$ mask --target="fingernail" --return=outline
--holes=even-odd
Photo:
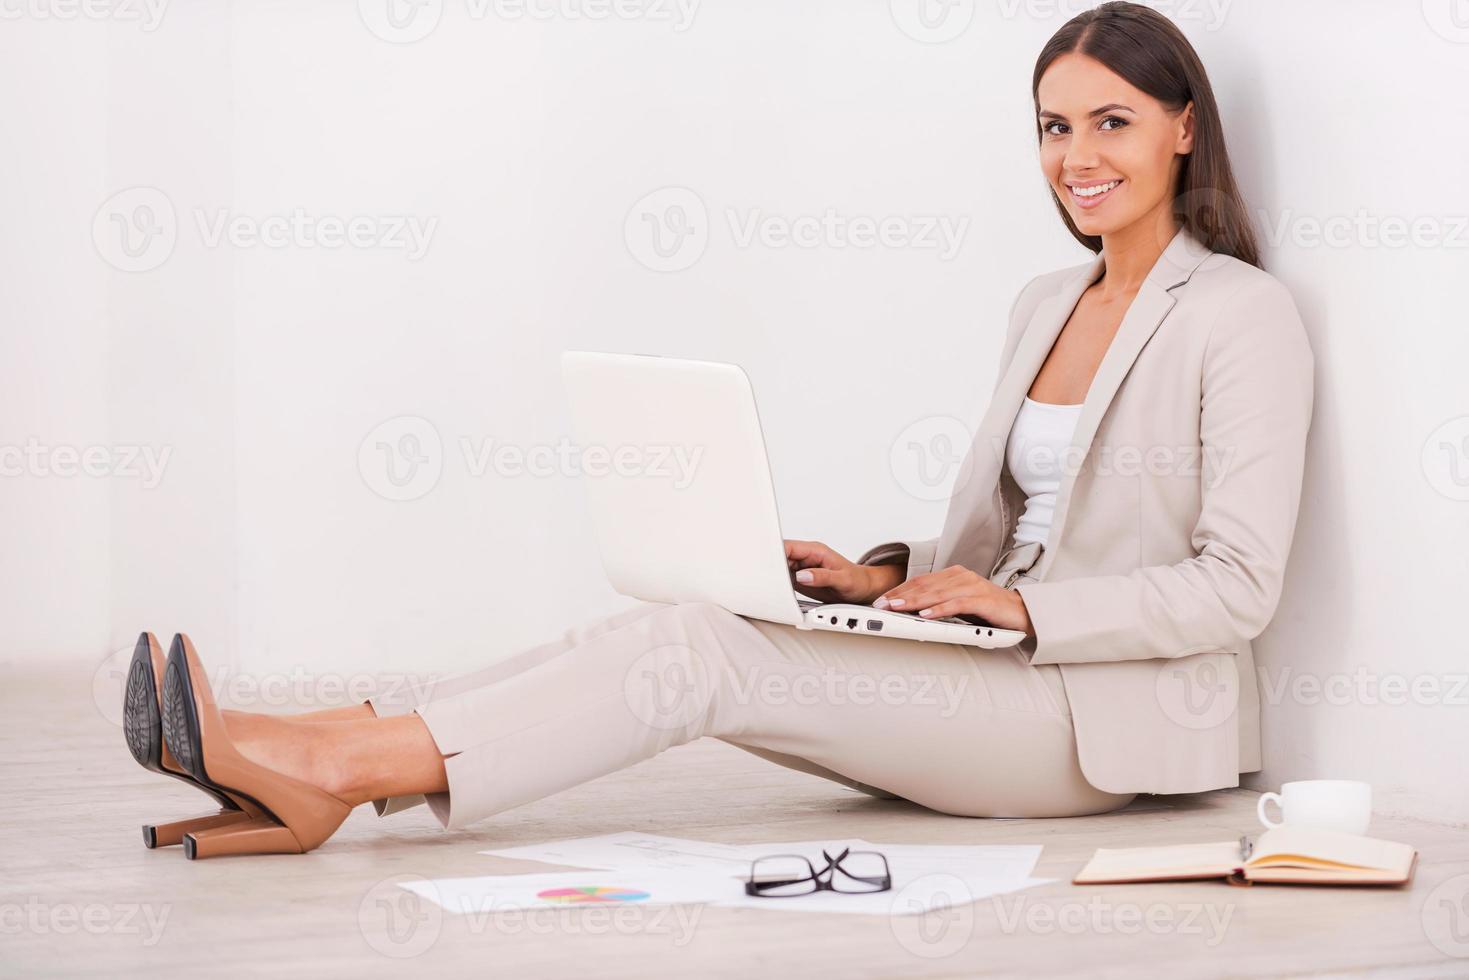
[[[889,608],[889,603],[887,599],[879,596],[873,603],[874,608],[883,609]]]
[[[918,616],[926,618],[932,616],[932,611],[929,609],[926,609],[919,611]]]
[[[897,608],[902,606],[906,604],[905,600],[899,599],[894,599],[889,601],[892,608]]]
[[[800,583],[807,584],[811,583],[813,579],[812,571],[804,569],[796,572],[795,580]]]

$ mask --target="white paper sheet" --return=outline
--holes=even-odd
[[[566,901],[541,897],[540,892],[556,888],[622,888],[647,895],[641,899],[607,893],[608,901],[659,903],[703,902],[718,906],[756,908],[774,911],[838,912],[851,914],[914,915],[938,908],[955,907],[1052,881],[1031,876],[1042,849],[1040,845],[940,845],[876,844],[857,839],[731,845],[632,832],[619,833],[480,852],[486,854],[591,869],[583,872],[485,876],[404,884],[452,912],[532,907]],[[743,886],[753,859],[774,854],[800,854],[820,868],[822,850],[834,854],[845,848],[881,851],[888,859],[894,886],[888,891],[866,894],[821,892],[789,898],[747,896]],[[589,894],[585,902],[604,905]]]
[[[744,895],[742,878],[695,876],[686,871],[673,872],[638,869],[621,871],[560,872],[547,874],[484,876],[404,882],[400,885],[454,914],[477,916],[537,908],[573,911],[577,909],[688,904],[751,908],[777,912],[835,913],[900,916],[920,914],[935,909],[952,908],[1052,881],[1038,878],[1005,879],[963,873],[933,873],[906,879],[895,873],[893,890],[868,894],[834,894],[826,891],[792,898],[769,898]]]
[[[497,875],[400,882],[401,886],[455,914],[480,915],[529,908],[580,908],[616,906],[702,903],[743,890],[741,882],[731,877],[723,884],[718,878],[646,869],[611,871],[600,870],[519,875]]]
[[[832,848],[874,849],[872,845],[858,839],[788,843],[784,842],[737,845],[708,842],[633,832],[622,832],[594,837],[562,840],[511,848],[486,850],[482,854],[584,868],[631,868],[646,867],[664,870],[684,870],[712,873],[724,869],[744,881],[754,859],[775,854],[800,853],[820,866],[820,853],[823,847],[833,854]]]

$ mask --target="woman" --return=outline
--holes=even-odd
[[[717,737],[786,766],[949,813],[976,816],[1066,816],[1117,810],[1140,793],[1190,792],[1237,785],[1239,773],[1261,768],[1251,641],[1273,616],[1294,531],[1311,410],[1313,355],[1287,290],[1263,271],[1228,160],[1216,102],[1195,51],[1168,20],[1145,6],[1111,2],[1069,21],[1042,51],[1032,78],[1042,169],[1066,226],[1097,258],[1029,282],[1013,305],[998,383],[938,539],[880,545],[852,563],[818,542],[786,542],[795,588],[817,600],[858,602],[935,617],[971,615],[1027,634],[1018,648],[997,651],[821,632],[750,620],[709,604],[643,604],[398,704],[381,702],[287,718],[218,710],[194,648],[178,636],[165,668],[160,648],[145,634],[129,680],[128,742],[144,765],[198,782],[223,800],[220,814],[147,829],[152,844],[183,840],[190,855],[308,851],[327,839],[354,806],[372,800],[382,814],[426,799],[445,827],[457,827],[613,771],[700,736]],[[813,674],[873,682],[943,679],[949,699],[751,698],[764,678],[795,679]]]

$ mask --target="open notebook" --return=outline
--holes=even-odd
[[[1401,885],[1411,880],[1418,852],[1409,845],[1340,832],[1287,827],[1265,831],[1255,842],[1250,859],[1242,861],[1239,841],[1120,849],[1100,849],[1073,880],[1074,884],[1136,882],[1215,878],[1224,878],[1232,884],[1281,883],[1369,885]]]

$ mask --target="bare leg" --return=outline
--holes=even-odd
[[[230,736],[239,750],[255,762],[325,790],[352,806],[390,796],[446,792],[448,787],[444,761],[426,726],[416,712],[388,718],[370,717],[365,718],[319,722],[307,725],[266,715],[255,715],[242,731],[231,725]]]
[[[295,714],[281,715],[235,710],[223,710],[223,714],[227,725],[232,734],[242,734],[249,731],[249,726],[257,723],[261,719],[270,719],[293,723],[315,723],[371,719],[377,716],[369,704],[358,704]]]
[[[284,716],[288,720],[296,722],[320,722],[343,721],[370,719],[376,716],[369,704],[364,703],[356,704]],[[227,716],[237,712],[226,712]],[[248,712],[239,712],[240,715]]]

